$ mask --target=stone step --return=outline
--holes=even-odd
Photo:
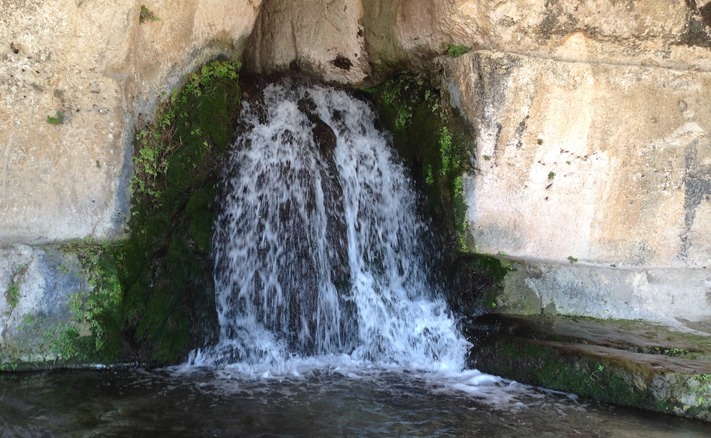
[[[466,330],[475,344],[470,357],[470,365],[482,371],[536,386],[574,393],[604,402],[639,408],[711,422],[711,336],[699,331],[692,333],[674,331],[666,327],[640,321],[608,320],[559,316],[521,316],[497,314],[489,314],[477,318]]]

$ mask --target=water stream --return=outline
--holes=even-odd
[[[376,127],[372,107],[342,90],[319,86],[272,84],[263,89],[263,100],[244,103],[239,136],[225,169],[223,197],[214,242],[217,307],[221,332],[218,346],[193,353],[189,362],[201,366],[236,366],[251,371],[284,372],[296,359],[339,356],[346,360],[424,370],[462,370],[467,346],[432,274],[430,232],[427,222],[417,215],[417,196],[401,162],[388,143],[387,135]]]

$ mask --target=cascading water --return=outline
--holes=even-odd
[[[243,103],[239,138],[234,145],[224,174],[222,202],[214,240],[216,297],[221,336],[217,346],[192,353],[190,363],[197,365],[241,364],[279,370],[292,358],[337,356],[359,361],[422,369],[462,369],[468,344],[459,333],[446,304],[428,274],[428,228],[416,211],[416,196],[402,164],[389,145],[387,136],[374,125],[375,116],[369,105],[340,90],[319,86],[272,84],[263,89],[263,100]]]

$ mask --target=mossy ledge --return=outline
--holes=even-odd
[[[672,331],[664,327],[638,321],[617,321],[555,316],[518,316],[490,314],[479,318],[472,330],[476,342],[470,365],[483,371],[537,386],[579,394],[600,401],[692,418],[711,422],[711,336],[701,336]]]
[[[91,363],[139,363],[149,365],[164,365],[183,360],[189,350],[215,340],[218,331],[210,250],[213,224],[217,211],[215,201],[222,158],[233,140],[233,128],[240,109],[241,91],[238,79],[238,64],[226,61],[214,61],[202,67],[188,77],[186,83],[163,101],[152,121],[138,128],[134,144],[134,175],[131,181],[132,203],[127,237],[107,243],[85,240],[58,245],[58,250],[79,260],[81,266],[78,273],[84,284],[69,301],[70,321],[53,331],[45,357],[51,358],[51,363],[7,363],[4,369],[23,369],[40,367],[81,365]]]

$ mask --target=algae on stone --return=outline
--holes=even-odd
[[[95,363],[114,363],[127,361],[158,365],[174,363],[184,358],[188,351],[215,338],[217,329],[210,249],[213,223],[217,210],[215,203],[221,160],[232,140],[233,126],[240,108],[241,91],[238,81],[238,63],[217,61],[206,65],[188,77],[186,84],[161,105],[153,121],[140,129],[136,135],[134,159],[134,176],[131,182],[132,204],[128,236],[117,241],[99,242],[91,239],[68,242],[57,247],[61,257],[79,260],[81,267],[54,266],[57,275],[80,276],[81,281],[65,304],[67,316],[47,329],[43,314],[29,315],[22,328],[44,345],[34,357],[24,359],[20,350],[2,368],[9,369]]]
[[[464,196],[464,174],[473,171],[472,156],[474,137],[471,127],[450,105],[450,98],[440,82],[437,65],[433,63],[430,71],[405,72],[367,90],[374,102],[383,123],[392,132],[394,145],[409,167],[416,184],[425,195],[429,212],[433,217],[433,224],[445,237],[443,244],[445,252],[444,275],[448,283],[447,298],[454,311],[466,318],[472,317],[496,306],[496,298],[502,289],[504,277],[512,268],[503,258],[475,253],[474,243],[467,239],[466,206]]]
[[[216,209],[215,203],[221,159],[231,143],[234,123],[239,112],[240,94],[237,73],[239,65],[231,62],[218,61],[207,65],[191,75],[183,88],[171,96],[171,100],[160,109],[153,124],[147,126],[137,134],[135,194],[130,225],[131,237],[117,245],[115,257],[121,268],[121,282],[124,292],[124,336],[129,340],[135,356],[151,362],[164,364],[177,361],[191,349],[216,337],[216,321],[210,242]],[[152,150],[156,161],[145,163],[143,150]]]
[[[400,74],[368,90],[374,101],[383,122],[393,134],[393,143],[412,171],[414,180],[425,192],[436,221],[443,224],[447,232],[460,248],[467,247],[464,239],[466,223],[464,217],[466,207],[464,203],[462,174],[469,168],[472,134],[463,120],[448,103],[448,96],[434,73],[410,72]]]
[[[487,315],[474,322],[472,330],[477,345],[473,352],[471,365],[481,370],[525,383],[578,394],[601,401],[704,420],[711,421],[711,373],[711,359],[711,336],[695,335],[672,331],[664,327],[640,321],[612,321],[570,317]]]

